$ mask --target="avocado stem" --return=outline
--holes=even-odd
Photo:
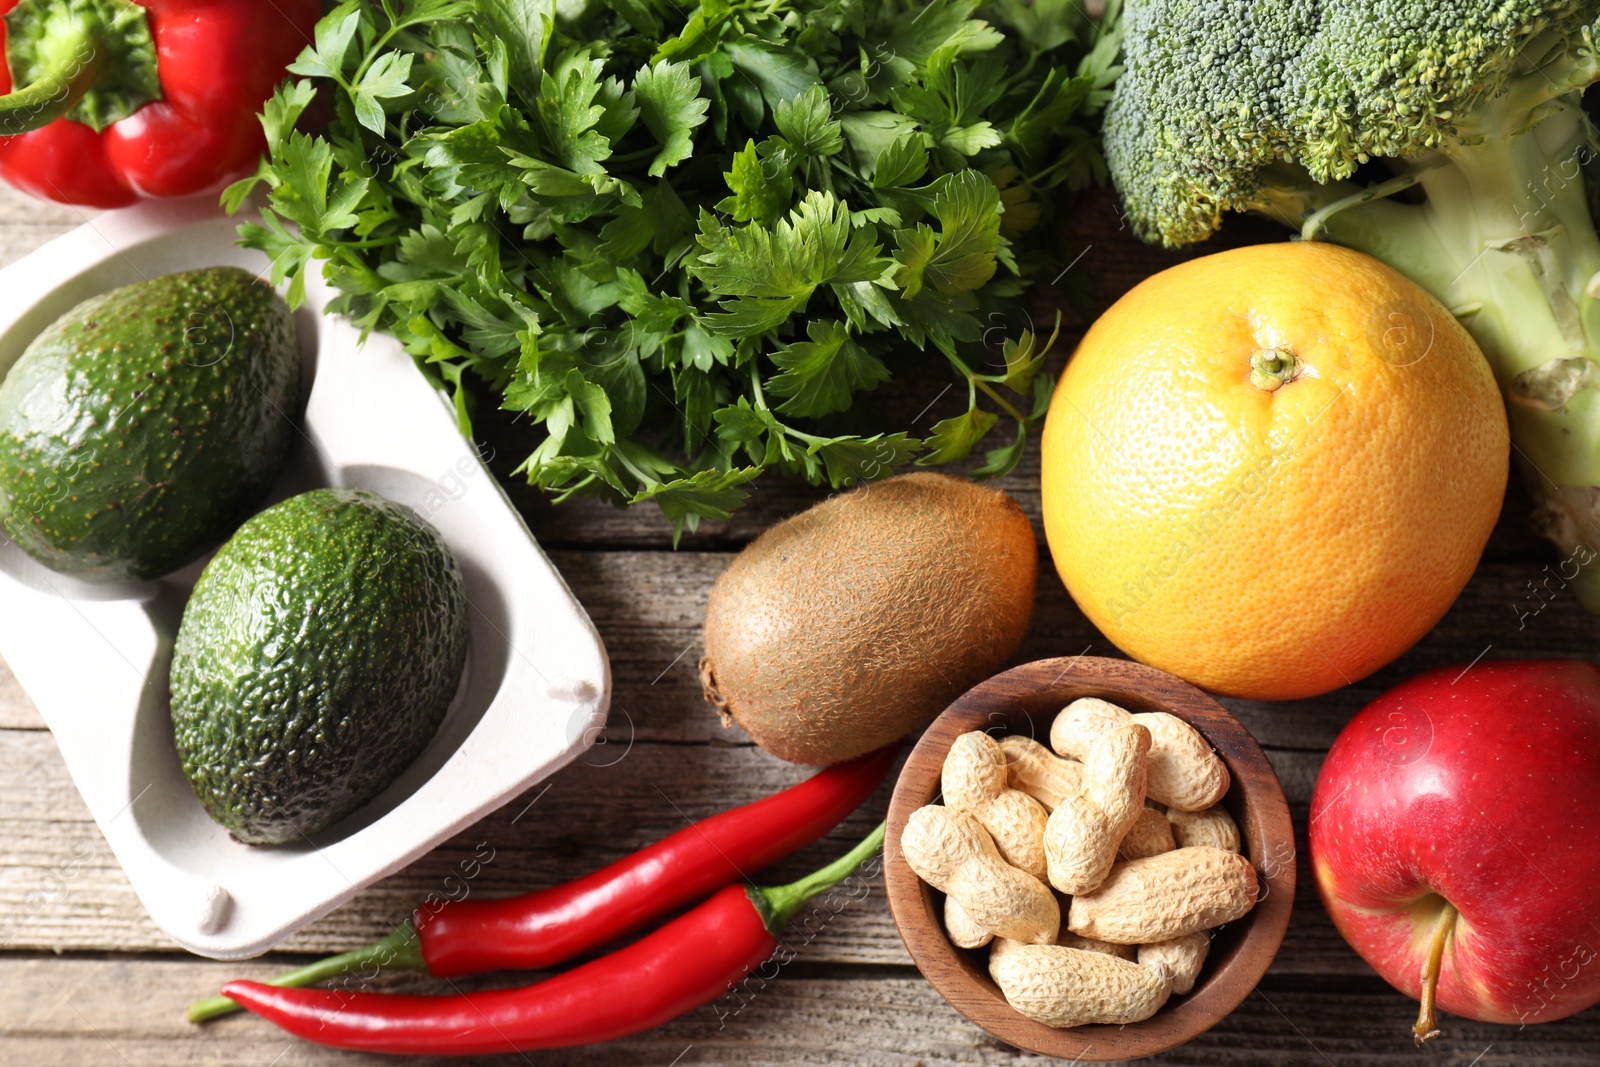
[[[415,928],[408,918],[384,938],[363,948],[319,960],[271,979],[266,984],[284,987],[302,987],[318,981],[358,972],[367,972],[366,977],[375,976],[380,970],[399,969],[426,970]],[[193,1002],[186,1013],[189,1022],[200,1023],[241,1010],[240,1005],[228,997],[218,996]]]
[[[1420,1047],[1440,1034],[1435,1015],[1435,998],[1444,950],[1455,929],[1458,913],[1454,906],[1446,901],[1439,914],[1428,947],[1421,974],[1420,1008],[1417,1021],[1413,1028],[1415,1044]]]

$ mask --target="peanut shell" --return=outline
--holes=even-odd
[[[1209,846],[1235,852],[1241,852],[1241,836],[1236,824],[1227,811],[1219,805],[1197,812],[1170,810],[1167,814],[1178,847]]]
[[[1139,946],[1137,950],[1137,961],[1142,965],[1159,962],[1165,966],[1172,977],[1172,993],[1178,995],[1186,994],[1192,990],[1209,950],[1211,939],[1210,932],[1201,930],[1167,940]]]
[[[1057,937],[1055,944],[1085,951],[1101,953],[1132,962],[1136,960],[1138,946],[1126,945],[1119,945],[1084,937],[1062,930]],[[998,955],[1017,947],[1022,947],[1026,943],[1005,938],[995,938],[991,945],[991,961]]]
[[[1037,799],[1008,786],[1007,759],[999,743],[984,732],[974,731],[960,735],[952,745],[942,767],[941,786],[946,804],[974,816],[989,833],[1001,855],[1008,863],[1040,879],[1046,877],[1047,869],[1044,845],[1044,832],[1049,813]]]
[[[1150,734],[1136,723],[1117,726],[1098,739],[1090,749],[1084,762],[1082,792],[1066,799],[1048,818],[1044,839],[1050,884],[1063,893],[1074,894],[1091,891],[1106,877],[1116,859],[1117,846],[1142,811]]]
[[[1145,806],[1138,814],[1134,822],[1122,839],[1116,851],[1120,859],[1139,859],[1173,850],[1177,847],[1172,826],[1165,814]]]
[[[1063,759],[1033,738],[1013,734],[1001,739],[1000,744],[1007,760],[1008,781],[1011,787],[1035,798],[1049,811],[1053,811],[1069,796],[1080,791],[1082,778],[1082,764],[1074,760]]]
[[[900,839],[901,854],[914,872],[926,882],[957,901],[974,923],[1000,936],[1037,944],[1051,944],[1059,932],[1061,915],[1056,897],[1042,881],[1006,863],[986,831],[972,816],[947,806],[928,805],[913,812]]]
[[[962,949],[974,949],[983,947],[993,941],[993,934],[973,921],[966,911],[955,898],[946,896],[945,900],[944,913],[945,930],[953,944]]]
[[[1129,961],[1136,961],[1137,946],[1120,945],[1075,934],[1064,929],[1057,937],[1057,945],[1093,952],[1099,952]]]
[[[1144,944],[1163,941],[1231,922],[1245,915],[1255,903],[1258,889],[1257,874],[1247,859],[1237,854],[1205,846],[1195,846],[1116,864],[1104,882],[1094,891],[1073,897],[1067,923],[1069,931],[1119,944]]]
[[[1183,720],[1164,711],[1133,714],[1110,702],[1091,697],[1074,700],[1055,718],[1050,735],[1051,746],[1060,756],[1083,759],[1097,738],[1116,725],[1132,722],[1145,726],[1152,736],[1147,794],[1169,807],[1192,811],[1211,807],[1225,795],[1232,781],[1226,767],[1199,732]]]
[[[1058,945],[1020,945],[990,955],[990,974],[1013,1008],[1030,1018],[1053,1027],[1064,1028],[1093,1023],[1119,1025],[1143,1021],[1155,1013],[1170,996],[1171,977],[1161,965],[1146,967],[1108,955]]]

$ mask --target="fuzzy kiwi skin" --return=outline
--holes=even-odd
[[[1038,567],[1037,541],[1025,514],[1007,494],[947,474],[917,473],[885,480],[836,496],[771,528],[745,549],[715,583],[707,607],[701,678],[706,697],[730,727],[735,720],[766,750],[791,762],[819,765],[849,760],[924,727],[956,697],[997,671],[1018,648],[1031,623]]]

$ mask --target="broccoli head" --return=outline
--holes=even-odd
[[[1105,154],[1135,230],[1146,239],[1177,246],[1202,240],[1215,230],[1225,212],[1258,208],[1287,163],[1299,166],[1314,184],[1349,179],[1359,164],[1378,158],[1408,158],[1485,136],[1477,108],[1527,78],[1528,111],[1595,79],[1592,31],[1600,3],[1478,2],[1467,0],[1269,0],[1135,0],[1124,16],[1125,71],[1116,86],[1106,118]]]

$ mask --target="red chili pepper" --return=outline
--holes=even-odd
[[[499,969],[533,970],[553,966],[612,941],[719,888],[738,882],[823,836],[872,795],[894,761],[900,745],[892,744],[855,760],[827,768],[803,782],[758,801],[707,818],[588,875],[560,885],[509,898],[447,902],[436,911],[419,907],[413,919],[376,944],[311,964],[272,980],[273,986],[300,986],[354,972],[401,968],[422,969],[441,979]],[[226,996],[197,1001],[189,1010],[189,1021],[200,1022],[238,1010]]]
[[[420,907],[413,916],[427,970],[438,978],[502,969],[542,969],[607,943],[722,886],[739,881],[816,840],[862,804],[882,781],[900,746],[891,745],[853,761],[825,769],[804,782],[756,802],[708,818],[586,876],[558,886],[507,899],[454,901],[432,912]]]
[[[256,114],[285,73],[285,68],[310,40],[322,7],[317,0],[0,0],[7,63],[0,66],[0,125],[0,157],[0,178],[33,195],[60,202],[109,208],[128,205],[140,198],[193,195],[252,168],[266,142]]]
[[[811,898],[844,880],[881,847],[885,829],[883,824],[843,858],[795,884],[772,888],[729,886],[684,915],[626,947],[543,982],[522,988],[443,996],[428,996],[290,989],[248,981],[233,981],[223,987],[223,994],[294,1035],[331,1047],[409,1055],[474,1055],[560,1048],[612,1040],[656,1027],[720,996],[778,950],[782,930]]]

